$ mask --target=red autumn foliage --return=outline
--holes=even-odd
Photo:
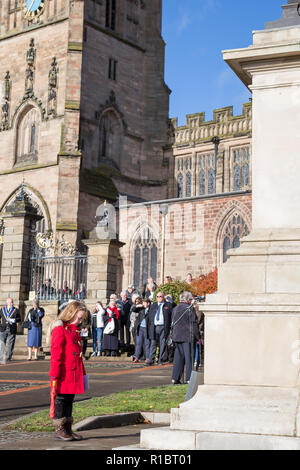
[[[202,275],[198,278],[194,279],[191,284],[193,296],[204,296],[208,294],[212,294],[216,292],[218,288],[218,271],[215,267],[214,271],[206,275]]]

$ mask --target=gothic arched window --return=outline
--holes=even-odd
[[[208,194],[212,194],[215,193],[215,170],[211,168],[208,172]]]
[[[236,191],[242,190],[244,186],[248,186],[250,183],[250,166],[249,168],[250,160],[250,151],[249,147],[238,149],[233,151],[233,190]]]
[[[239,191],[241,188],[241,170],[239,165],[235,165],[234,170],[234,191]]]
[[[100,122],[100,138],[99,159],[99,163],[103,162],[103,160],[107,160],[119,167],[121,162],[122,132],[122,128],[121,123],[115,112],[110,110],[104,113]]]
[[[40,120],[40,114],[39,110],[32,106],[25,109],[21,114],[17,122],[16,149],[16,163],[23,163],[35,161],[37,160],[38,152],[38,143]]]
[[[147,281],[148,277],[153,277],[154,280],[156,280],[157,274],[157,260],[158,254],[157,241],[154,237],[152,232],[148,227],[144,227],[140,232],[135,242],[134,251],[134,269],[133,282],[136,288],[142,288]]]
[[[199,190],[200,195],[205,195],[205,188],[206,190],[205,185],[206,184],[205,177],[205,172],[206,171],[202,170],[200,172]]]
[[[177,182],[178,186],[177,195],[178,198],[182,198],[183,196],[183,175],[180,173],[177,178]]]
[[[240,245],[240,239],[248,235],[249,233],[249,229],[243,218],[237,213],[234,213],[227,224],[224,231],[223,250],[223,262],[225,263],[229,257],[227,254],[228,250],[232,248],[238,248]]]
[[[192,177],[190,172],[189,171],[186,175],[186,197],[191,197],[192,187],[191,189],[192,181]]]
[[[250,178],[249,165],[247,162],[245,165],[244,163],[242,170],[242,174],[243,186],[245,186],[249,185],[250,181]]]

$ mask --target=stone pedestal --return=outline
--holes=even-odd
[[[106,304],[108,302],[110,295],[116,293],[117,285],[117,268],[118,264],[119,250],[124,244],[116,240],[104,239],[106,240],[92,239],[83,242],[88,248],[88,263],[87,286],[88,291],[86,304],[89,306],[94,306],[97,300]]]
[[[299,149],[300,145],[300,29],[296,3],[288,1],[289,27],[253,32],[253,47],[224,52],[224,58],[253,94],[253,232],[243,240],[239,249],[229,251],[230,259],[219,271],[219,289],[217,294],[210,296],[203,306],[206,315],[205,342],[205,385],[200,386],[196,395],[171,413],[171,425],[168,429],[142,431],[141,447],[155,449],[300,449],[299,390],[300,360],[300,289],[300,186],[298,180],[300,169]],[[290,21],[294,14],[295,22]]]

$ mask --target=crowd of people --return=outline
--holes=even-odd
[[[92,350],[91,357],[98,356],[117,356],[124,352],[131,356],[134,363],[142,363],[146,366],[152,366],[156,364],[173,363],[172,384],[181,384],[185,367],[185,379],[189,383],[193,364],[198,368],[201,363],[201,354],[203,350],[204,328],[203,314],[196,313],[193,304],[193,296],[188,292],[183,292],[180,297],[180,301],[177,306],[172,296],[161,291],[153,278],[149,278],[143,289],[142,295],[132,284],[118,295],[111,294],[107,307],[98,301],[94,309],[83,323],[81,331],[83,350],[83,354],[86,354],[88,338],[92,338]],[[166,284],[171,283],[173,279],[169,276],[164,279]],[[186,281],[188,283],[192,282],[192,276],[188,274]]]
[[[92,311],[87,310],[83,299],[70,299],[60,306],[60,311],[56,320],[50,324],[48,332],[51,338],[50,381],[50,417],[54,424],[56,437],[65,441],[81,440],[82,436],[72,431],[73,417],[73,403],[76,394],[82,394],[89,388],[88,377],[85,370],[83,358],[86,354],[89,337],[92,338],[93,351],[90,356],[117,356],[123,351],[132,357],[134,363],[144,362],[146,366],[173,362],[172,381],[173,385],[182,383],[185,368],[185,381],[190,382],[194,359],[199,366],[201,355],[201,343],[203,339],[203,314],[198,317],[193,306],[193,297],[190,292],[182,292],[178,306],[171,295],[161,291],[153,279],[149,278],[143,289],[142,295],[132,284],[118,295],[112,294],[106,307],[99,300]],[[42,344],[42,320],[46,312],[39,306],[39,300],[35,299],[22,322],[20,312],[15,306],[12,298],[8,298],[5,306],[0,309],[0,364],[12,359],[18,323],[22,323],[22,327],[28,329],[27,343],[28,347],[28,361],[38,360],[38,352]],[[48,281],[44,286],[50,296],[52,286]],[[173,279],[166,277],[166,284],[171,283]]]
[[[103,305],[100,301],[96,302],[95,307],[85,316],[81,325],[80,333],[83,357],[88,358],[87,353],[88,341],[92,340],[92,351],[89,357],[100,356],[118,356],[124,353],[131,357],[134,363],[144,362],[145,366],[151,366],[156,364],[173,363],[172,383],[176,384],[181,383],[185,366],[185,380],[189,381],[193,365],[198,366],[201,362],[201,355],[204,331],[203,314],[197,314],[193,306],[193,296],[188,292],[181,293],[179,305],[174,302],[172,295],[162,292],[153,278],[149,278],[143,287],[142,293],[132,285],[118,295],[112,294],[107,305]],[[19,311],[13,306],[13,299],[8,299],[6,306],[0,309],[0,363],[11,360],[17,331],[17,325],[21,320]],[[28,328],[28,361],[38,359],[38,352],[42,344],[42,320],[45,314],[44,309],[39,306],[39,301],[35,299],[22,324],[23,328]],[[75,299],[70,299],[60,306],[61,311]],[[165,279],[165,284],[172,283],[172,278],[168,275]],[[189,273],[186,279],[187,284],[192,282],[192,277]],[[51,286],[48,280],[44,287],[48,292]],[[8,352],[4,353],[6,343],[8,343]],[[74,300],[83,301],[79,297]]]

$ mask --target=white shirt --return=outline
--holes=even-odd
[[[163,310],[164,302],[162,303],[158,303],[158,308],[160,309],[159,313],[159,317],[157,320],[157,311],[156,309],[154,320],[154,325],[157,326],[162,326],[164,325],[164,321]]]
[[[104,328],[104,322],[103,317],[105,313],[105,309],[102,308],[101,305],[97,304],[96,306],[97,308],[97,312],[92,315],[95,316],[96,316],[97,322],[97,328]]]

